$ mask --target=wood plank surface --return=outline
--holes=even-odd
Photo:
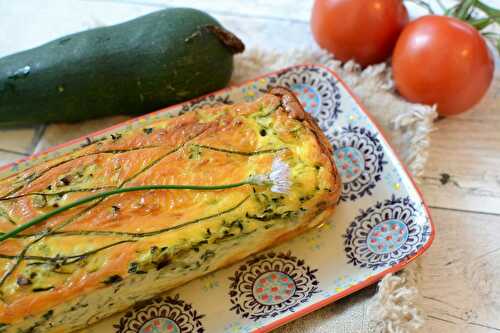
[[[245,1],[223,0],[212,1],[202,0],[117,0],[85,0],[95,2],[116,2],[154,6],[159,8],[172,7],[194,7],[212,13],[226,15],[259,18],[264,18],[291,21],[300,21],[308,23],[313,2],[313,0],[289,1],[291,0],[259,0]]]
[[[427,201],[433,206],[452,209],[500,214],[500,72],[497,71],[497,78],[495,84],[481,103],[470,112],[453,118],[444,119],[437,121],[435,130],[431,136],[431,145],[429,158],[421,185]]]
[[[431,212],[435,221],[437,235],[433,245],[421,260],[423,273],[420,291],[423,298],[423,303],[427,316],[427,330],[438,333],[473,332],[500,332],[500,257],[500,243],[498,239],[500,228],[500,216],[480,213],[467,213],[435,208]]]
[[[451,333],[458,332],[488,333],[500,331],[500,205],[500,85],[490,90],[486,99],[472,112],[453,118],[438,121],[432,139],[429,159],[421,185],[428,203],[433,207],[432,212],[437,229],[437,237],[432,247],[422,258],[423,279],[421,291],[428,322],[423,332]],[[240,35],[249,48],[258,47],[268,49],[282,50],[315,47],[308,23],[312,0],[297,1],[285,0],[264,1],[222,0],[215,1],[195,0],[85,0],[78,1],[52,0],[48,4],[43,1],[22,1],[0,0],[0,56],[35,46],[65,34],[102,25],[114,24],[168,6],[191,6],[209,11],[229,29]],[[18,134],[0,129],[0,163],[18,158],[34,149],[40,129],[25,129]],[[45,132],[48,138],[56,132],[50,126]],[[412,17],[416,15],[415,8],[411,6]],[[21,38],[8,38],[15,33]]]
[[[34,10],[32,1],[22,1],[13,6],[6,6],[8,0],[0,0],[0,11],[5,10],[0,21],[0,31],[8,31],[22,27],[22,33],[16,33],[23,37],[18,39],[8,38],[0,42],[0,57],[39,45],[67,34],[100,26],[115,24],[127,20],[167,7],[168,0],[161,4],[153,3],[146,1],[134,3],[117,1],[101,1],[91,0],[79,1],[51,0],[51,6],[46,6],[41,2],[35,2],[41,5]],[[255,48],[279,50],[301,49],[316,47],[308,22],[297,20],[278,20],[214,11],[210,13],[228,29],[240,37],[248,48]],[[30,24],[24,25],[19,22],[19,17],[30,17]],[[189,6],[190,1],[186,1],[184,6]],[[209,1],[205,3],[219,3]],[[55,6],[59,10],[52,10]]]

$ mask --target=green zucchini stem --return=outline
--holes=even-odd
[[[230,53],[237,54],[242,52],[245,50],[245,46],[243,42],[235,35],[227,30],[219,26],[213,25],[207,25],[203,27],[203,28],[211,33],[213,33],[220,42],[232,52]]]

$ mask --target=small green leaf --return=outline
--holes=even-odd
[[[471,11],[477,0],[463,0],[458,6],[457,10],[456,17],[462,20],[466,20],[469,16]]]
[[[124,279],[119,275],[115,275],[117,274],[110,276],[103,281],[104,284],[108,285],[122,281]]]
[[[487,27],[493,23],[495,21],[488,17],[485,18],[477,19],[472,19],[468,20],[468,23],[472,25],[475,28],[480,31]]]
[[[478,0],[477,0],[475,6],[476,4],[476,7],[488,15],[494,18],[500,18],[500,10],[489,6]]]

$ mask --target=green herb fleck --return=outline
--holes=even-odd
[[[121,138],[122,136],[122,134],[120,133],[115,133],[117,134],[112,134],[110,135],[113,141],[115,141]]]
[[[35,292],[40,292],[47,291],[55,288],[53,287],[55,286],[51,286],[47,287],[43,287],[33,288],[32,291]]]
[[[107,278],[107,279],[102,282],[107,285],[108,285],[122,281],[124,279],[119,275],[113,275]]]
[[[40,195],[34,195],[32,198],[32,202],[34,207],[37,208],[43,208],[47,205],[47,201],[45,197],[46,196]]]
[[[61,183],[66,186],[70,184],[71,182],[71,177],[68,175],[65,176],[60,179],[60,181]]]
[[[196,145],[191,145],[189,148],[189,154],[188,158],[192,160],[199,160],[201,156],[201,151],[200,146]]]
[[[46,312],[43,316],[43,317],[45,320],[49,320],[52,316],[54,312],[53,310],[50,310]]]
[[[137,262],[131,262],[129,265],[128,273],[142,274],[146,274],[146,272],[142,270],[139,269],[139,266]]]
[[[207,250],[199,257],[204,261],[206,261],[211,258],[215,256],[215,252],[211,250]]]
[[[159,270],[160,270],[165,267],[171,263],[171,259],[167,256],[164,256],[161,260],[157,262],[153,262],[155,265],[156,263],[156,269]]]

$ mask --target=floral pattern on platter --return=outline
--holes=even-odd
[[[180,333],[180,329],[178,325],[172,319],[161,317],[151,319],[142,325],[138,333],[162,333],[166,332],[171,333]]]
[[[380,254],[390,253],[398,249],[407,241],[409,233],[408,228],[402,221],[395,219],[389,219],[375,226],[368,235],[367,240],[368,247],[373,253]]]
[[[285,302],[292,297],[296,290],[296,285],[292,277],[285,273],[278,271],[271,271],[263,274],[254,282],[252,291],[255,298],[261,304],[270,306],[279,304]]]
[[[282,313],[289,312],[312,297],[315,293],[319,292],[319,283],[315,275],[317,269],[312,269],[302,260],[292,256],[290,252],[286,253],[279,253],[269,252],[254,257],[239,267],[231,278],[229,295],[232,306],[230,309],[242,317],[256,321],[264,318],[275,317]]]
[[[384,158],[384,149],[376,134],[363,127],[353,126],[350,125],[341,129],[340,131],[336,130],[326,135],[331,142],[334,149],[334,157],[338,171],[342,180],[343,188],[341,196],[341,200],[345,201],[349,200],[353,201],[365,195],[371,195],[373,190],[378,182],[382,179],[384,165],[388,163]]]
[[[205,316],[198,314],[196,310],[189,304],[180,299],[178,295],[172,297],[168,296],[155,298],[132,309],[122,316],[118,324],[114,324],[117,333],[203,333],[204,329],[200,319]]]
[[[338,81],[325,69],[317,67],[312,68],[308,67],[297,68],[286,70],[277,74],[277,78],[275,83],[272,82],[268,89],[275,85],[284,86],[294,91],[301,102],[305,110],[313,115],[322,130],[326,131],[331,128],[341,112],[341,98],[340,91],[338,87]]]
[[[417,209],[414,203],[408,197],[398,198],[393,195],[390,199],[378,203],[362,211],[349,226],[344,236],[345,252],[349,263],[362,268],[375,269],[388,266],[393,266],[414,255],[428,240],[430,233],[429,226],[418,223],[416,214]]]
[[[223,104],[233,104],[235,103],[231,98],[229,94],[221,95],[217,96],[213,94],[209,94],[211,95],[204,96],[197,98],[191,100],[183,104],[179,114],[183,114],[189,111],[200,108],[212,107],[217,106]]]
[[[304,109],[313,114],[317,114],[321,106],[321,97],[316,88],[310,85],[299,83],[295,83],[297,84],[292,84],[290,88],[292,89],[301,102]]]
[[[267,92],[259,87],[258,82],[255,83],[247,86],[245,86],[241,88],[241,92],[243,96],[243,100],[246,102],[252,102],[260,96],[261,94]],[[264,82],[268,82],[265,79]]]

